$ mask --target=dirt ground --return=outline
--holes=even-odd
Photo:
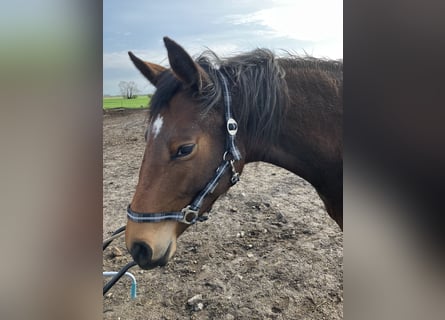
[[[316,192],[306,181],[283,169],[264,163],[255,163],[246,166],[239,183],[233,187],[214,204],[209,220],[190,227],[178,240],[178,248],[174,259],[166,267],[148,271],[135,267],[129,270],[137,279],[137,299],[130,299],[130,278],[124,277],[104,296],[103,319],[318,319],[343,319],[343,234],[333,220],[329,218]],[[144,148],[143,134],[146,122],[147,110],[117,111],[104,113],[103,122],[104,177],[103,182],[104,239],[119,227],[126,224],[125,209],[132,197]],[[115,240],[104,252],[103,271],[117,271],[132,259],[125,249],[124,237]]]

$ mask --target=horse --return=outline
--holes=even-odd
[[[314,187],[324,204],[328,214],[343,229],[343,204],[342,200],[343,178],[342,135],[343,61],[296,56],[288,52],[281,58],[268,49],[260,49],[226,58],[221,58],[208,49],[194,60],[183,47],[168,37],[164,37],[170,68],[142,60],[129,51],[129,57],[136,67],[156,89],[150,101],[148,125],[145,134],[146,146],[133,199],[127,209],[127,221],[125,235],[126,246],[134,260],[142,269],[150,269],[167,264],[176,251],[178,237],[191,225],[198,221],[203,221],[217,199],[239,180],[245,164],[260,161],[267,162],[286,169],[305,179]]]

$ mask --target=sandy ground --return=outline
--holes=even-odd
[[[129,270],[136,276],[138,286],[136,299],[130,299],[130,280],[125,276],[104,296],[103,319],[343,319],[343,234],[333,220],[329,218],[316,192],[306,181],[283,169],[264,163],[246,165],[240,182],[219,199],[214,205],[208,221],[191,226],[178,240],[178,249],[174,259],[166,267],[148,271],[135,267]],[[104,177],[103,181],[104,197],[103,201],[104,219],[103,238],[107,237],[126,222],[125,209],[132,197],[144,148],[143,134],[145,127],[147,111],[106,112],[103,119]],[[104,252],[103,271],[117,271],[131,259],[125,248],[124,240],[122,236],[113,242]]]

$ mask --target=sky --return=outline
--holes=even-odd
[[[178,0],[149,1],[139,0],[126,1],[118,0],[105,0],[103,4],[103,94],[119,95],[119,81],[134,81],[141,93],[151,93],[155,90],[133,65],[126,52],[131,51],[141,59],[168,67],[168,61],[162,38],[168,36],[186,49],[194,57],[206,49],[211,49],[222,57],[229,56],[259,48],[269,48],[279,55],[286,50],[297,54],[336,59],[343,59],[343,0],[227,0],[223,1],[197,0],[182,1]]]

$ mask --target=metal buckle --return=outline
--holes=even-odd
[[[225,151],[222,158],[224,162],[225,161],[230,161],[232,160],[228,157],[232,155],[231,154],[229,151]],[[218,167],[217,171],[219,169]]]
[[[236,135],[238,129],[238,125],[234,118],[229,118],[227,121],[227,130],[229,134],[229,135],[233,136]]]
[[[235,174],[234,172],[231,178],[231,182],[233,186],[234,185],[240,180],[239,173],[235,172]]]
[[[185,224],[189,224],[190,225],[196,223],[196,222],[198,218],[198,210],[191,209],[191,206],[189,205],[187,206],[181,210],[182,215],[183,213],[183,218],[178,222],[181,222]]]
[[[230,162],[232,173],[231,181],[232,185],[236,184],[240,179],[240,174],[237,172],[234,164],[234,160],[230,160]]]

